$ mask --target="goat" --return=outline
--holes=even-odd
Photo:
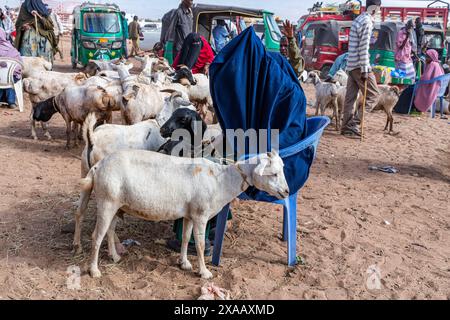
[[[49,120],[54,113],[59,112],[62,116],[66,123],[66,135],[67,139],[66,148],[70,148],[71,137],[74,133],[74,144],[77,146],[78,125],[82,125],[89,112],[95,112],[103,122],[111,119],[111,113],[115,106],[115,100],[104,88],[95,86],[88,86],[83,92],[83,99],[74,98],[72,92],[78,88],[66,88],[61,94],[49,99],[42,103],[37,105],[32,115],[32,136],[37,139],[35,128],[35,121],[40,121]],[[52,137],[48,133],[49,140]]]
[[[386,125],[384,131],[388,130],[388,134],[393,134],[393,127],[394,121],[393,114],[393,110],[399,99],[401,93],[399,88],[397,86],[379,85],[378,89],[380,93],[379,99],[377,105],[371,111],[378,110],[382,110],[386,113],[387,117]],[[360,105],[362,106],[361,98],[360,100]]]
[[[37,73],[41,71],[51,71],[52,69],[52,63],[48,62],[48,61],[41,57],[30,57],[22,56],[24,67],[22,71],[22,75],[23,79],[30,77],[35,73]]]
[[[91,169],[85,179],[81,181],[82,189],[79,205],[76,215],[76,228],[77,230],[87,208],[91,192],[95,191],[97,203],[97,220],[93,238],[89,272],[92,277],[100,277],[101,273],[98,267],[98,260],[100,245],[107,234],[109,252],[114,262],[118,262],[121,258],[115,248],[115,227],[118,220],[117,211],[122,210],[128,214],[147,220],[156,221],[184,219],[183,239],[180,264],[183,270],[193,270],[187,256],[187,246],[193,229],[201,278],[208,279],[214,277],[206,267],[204,259],[204,235],[208,220],[216,215],[221,209],[249,187],[253,186],[279,199],[283,199],[289,196],[289,189],[283,171],[284,163],[276,152],[263,154],[246,161],[239,161],[232,165],[222,165],[200,158],[177,158],[149,151],[134,150],[117,152],[105,158]]]
[[[322,116],[325,112],[326,107],[331,106],[333,110],[333,117],[339,120],[339,112],[337,99],[339,86],[336,84],[323,82],[321,81],[318,73],[314,71],[311,71],[308,76],[306,83],[311,83],[315,86],[316,92],[316,100],[315,104],[316,112],[316,116],[319,115],[319,109]],[[340,127],[340,121],[336,121],[336,130],[339,131]]]

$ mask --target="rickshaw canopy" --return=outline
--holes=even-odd
[[[347,28],[351,28],[352,22],[350,21],[334,21],[330,20],[328,21],[320,21],[311,23],[308,27],[308,30],[315,29],[315,33],[314,42],[315,46],[324,46],[339,47],[339,34],[341,30]]]
[[[373,50],[377,50],[390,51],[394,52],[396,49],[396,41],[399,31],[406,25],[401,22],[381,22],[383,23],[375,24],[373,35],[372,43],[370,49]],[[412,32],[413,40],[413,50],[416,50],[417,46],[417,41],[415,32]]]

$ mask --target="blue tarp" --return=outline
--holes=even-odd
[[[248,28],[240,35],[231,41],[216,57],[210,68],[210,87],[216,113],[220,124],[223,130],[228,129],[276,129],[280,130],[280,150],[290,147],[306,137],[307,128],[306,117],[306,98],[294,71],[287,60],[280,53],[267,52],[252,28]],[[314,156],[312,150],[307,149],[293,156],[283,159],[285,164],[285,174],[292,194],[296,193],[305,183],[309,175],[309,170]],[[246,194],[256,200],[264,200],[269,197],[260,191],[249,189]]]

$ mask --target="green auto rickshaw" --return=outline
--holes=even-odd
[[[261,34],[261,38],[267,50],[272,51],[279,52],[280,48],[280,42],[282,35],[278,25],[275,20],[274,14],[268,11],[260,9],[252,9],[229,6],[195,4],[193,7],[193,32],[199,33],[209,41],[214,49],[214,40],[212,35],[212,31],[218,19],[221,19],[233,23],[236,27],[238,35],[249,25],[249,20],[253,21],[252,25],[254,26],[256,32]],[[165,44],[164,51],[164,56],[171,64],[173,61],[173,37],[174,31],[170,21],[176,9],[167,13],[163,19],[163,26],[161,42]]]
[[[79,65],[86,66],[90,60],[111,60],[125,56],[126,44],[124,25],[127,22],[121,14],[120,8],[114,4],[102,4],[84,3],[73,10],[73,26],[71,52],[71,62],[74,69]]]
[[[395,59],[396,42],[397,36],[400,31],[405,25],[403,22],[383,22],[375,24],[372,36],[369,54],[370,52],[370,63],[375,68],[379,66],[395,70],[396,66]],[[412,84],[412,80],[393,77],[391,84]],[[413,40],[413,51],[417,52],[417,40],[415,32],[411,33]]]

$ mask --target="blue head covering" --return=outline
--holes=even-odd
[[[31,14],[32,11],[34,11],[38,12],[38,14],[45,17],[49,16],[49,11],[47,7],[42,1],[43,0],[25,0],[24,5],[28,12]]]

